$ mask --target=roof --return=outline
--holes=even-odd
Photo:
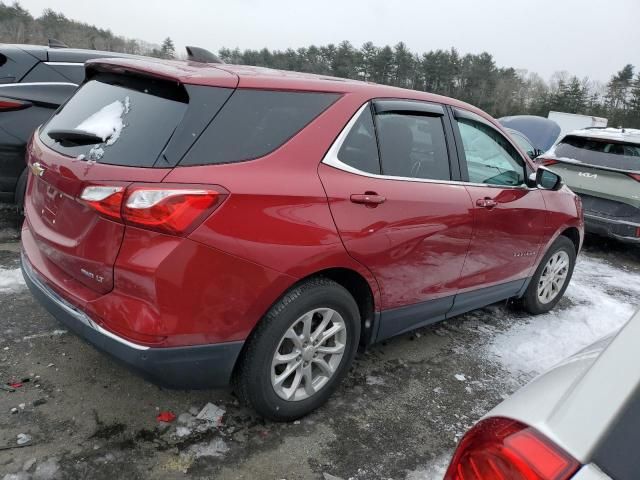
[[[487,118],[497,125],[500,125],[484,112],[469,104],[447,97],[419,91],[361,81],[316,74],[286,71],[254,66],[225,64],[210,64],[186,61],[160,59],[147,57],[125,58],[92,59],[87,62],[87,68],[102,69],[114,71],[129,71],[145,73],[187,84],[236,88],[269,89],[347,93],[359,93],[370,98],[396,98],[443,103],[466,109]]]
[[[577,130],[570,132],[565,136],[574,136],[597,139],[610,140],[617,142],[623,142],[636,144],[640,144],[640,129],[620,128],[615,128],[609,127],[607,128],[590,128]]]

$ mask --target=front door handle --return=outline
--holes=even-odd
[[[364,194],[352,194],[350,197],[351,202],[358,204],[363,204],[369,207],[374,207],[385,202],[386,198],[374,192],[367,192]]]
[[[486,197],[482,199],[478,199],[476,202],[476,206],[484,208],[491,209],[497,206],[497,202],[489,197]]]

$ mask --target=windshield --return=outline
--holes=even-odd
[[[640,145],[636,144],[612,142],[607,140],[589,138],[574,136],[566,136],[555,148],[554,155],[558,158],[568,158],[590,165],[634,171],[640,171]]]

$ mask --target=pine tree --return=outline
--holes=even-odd
[[[167,37],[163,42],[160,50],[160,54],[162,58],[169,59],[175,59],[175,47],[173,42],[171,38]]]
[[[626,121],[624,126],[635,126],[636,128],[640,128],[640,71],[636,77],[631,88],[630,93],[628,105],[628,113]]]

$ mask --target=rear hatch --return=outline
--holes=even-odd
[[[613,217],[637,217],[640,213],[640,145],[635,143],[607,139],[568,135],[551,150],[545,153],[539,161],[561,175],[564,181],[570,188],[583,197],[585,210]]]
[[[122,221],[109,219],[109,212],[99,211],[82,197],[88,187],[104,186],[116,190],[138,182],[153,183],[162,181],[198,137],[232,92],[237,82],[234,75],[219,71],[218,75],[223,88],[186,84],[179,81],[185,70],[163,66],[161,79],[156,73],[143,73],[134,61],[128,61],[124,66],[110,62],[89,64],[87,81],[67,103],[34,135],[27,158],[31,171],[25,207],[28,224],[41,254],[67,275],[99,293],[109,292],[113,287],[113,268],[126,228]]]

